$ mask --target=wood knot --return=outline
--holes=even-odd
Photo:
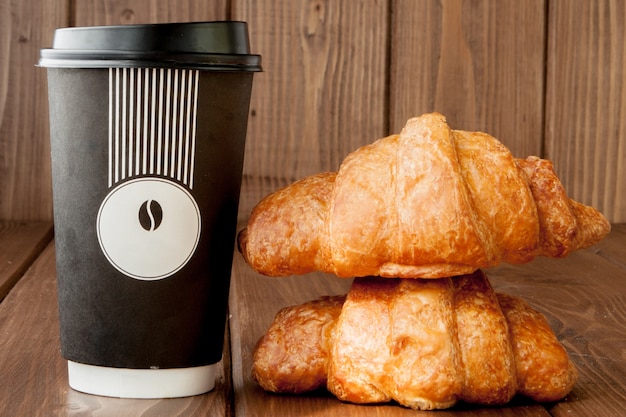
[[[120,19],[122,23],[133,23],[135,19],[135,14],[133,10],[128,8],[127,8],[122,11],[120,15]]]

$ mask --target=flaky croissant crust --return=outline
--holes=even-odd
[[[480,270],[470,275],[433,280],[361,278],[355,280],[347,296],[326,297],[280,310],[267,332],[258,342],[253,353],[253,378],[267,391],[298,394],[325,387],[339,399],[355,403],[379,403],[394,400],[407,407],[418,409],[439,409],[451,407],[458,401],[489,405],[506,404],[517,392],[540,402],[557,401],[569,393],[577,379],[577,371],[544,317],[519,298],[494,292],[486,276]]]
[[[344,277],[371,276],[410,278],[436,278],[464,274],[506,262],[516,264],[528,262],[537,256],[564,257],[574,250],[594,245],[610,231],[610,224],[597,210],[569,199],[550,162],[533,156],[517,160],[504,145],[488,134],[450,129],[442,115],[433,113],[410,119],[399,134],[383,138],[348,155],[337,173],[323,173],[305,178],[268,196],[254,208],[246,228],[239,234],[238,243],[245,260],[258,272],[271,276],[302,274],[318,270]]]

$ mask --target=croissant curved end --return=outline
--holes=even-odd
[[[243,228],[239,233],[237,237],[237,248],[244,258],[245,261],[248,262],[247,255],[246,257],[246,252],[248,236],[248,232],[247,228]]]

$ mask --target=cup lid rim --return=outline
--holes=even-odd
[[[263,71],[261,63],[261,55],[197,54],[165,54],[150,52],[139,53],[133,52],[125,54],[118,51],[86,51],[82,50],[62,51],[51,49],[42,49],[38,66],[43,67],[72,68],[99,68],[122,67],[179,68],[196,69],[232,70],[251,72],[258,72]]]
[[[245,71],[262,71],[260,55],[250,53],[247,23],[242,21],[212,21],[208,22],[185,22],[121,25],[72,27],[59,28],[55,30],[52,48],[45,48],[40,51],[39,66],[46,67],[100,68],[107,67],[171,67]]]

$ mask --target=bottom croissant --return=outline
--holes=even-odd
[[[577,380],[577,372],[544,317],[519,298],[494,292],[487,278],[480,270],[472,274],[435,280],[356,278],[347,296],[325,297],[279,311],[266,334],[258,341],[253,354],[253,377],[265,390],[282,393],[301,393],[325,387],[340,400],[356,403],[376,403],[392,401],[414,409],[441,409],[451,407],[458,401],[478,404],[499,405],[507,403],[517,393],[541,402],[557,401],[568,394]]]

